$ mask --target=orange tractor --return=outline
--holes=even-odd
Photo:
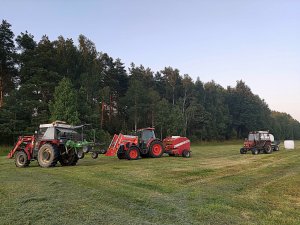
[[[171,156],[177,156],[190,157],[190,140],[185,137],[175,136],[165,138],[163,141],[155,137],[154,128],[144,128],[138,130],[135,135],[124,135],[120,133],[119,135],[115,134],[107,150],[104,150],[98,154],[104,154],[107,156],[113,156],[116,154],[119,159],[137,160],[141,157],[144,158],[148,157],[157,158],[161,157],[165,152]],[[98,158],[97,157],[92,158]]]
[[[116,154],[119,159],[124,159],[135,160],[142,156],[142,158],[147,157],[158,158],[162,156],[164,152],[163,144],[160,140],[155,137],[154,128],[145,128],[137,131],[136,135],[128,135],[118,134],[120,135],[115,134],[105,154],[107,156],[113,156]]]

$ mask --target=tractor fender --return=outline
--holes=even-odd
[[[133,146],[138,148],[140,152],[140,150],[139,146],[136,145],[136,144],[129,142],[124,145],[122,146],[124,146],[123,149],[124,151],[128,151],[132,146],[133,148]]]
[[[161,143],[161,140],[157,138],[153,139],[155,138],[150,138],[148,141],[146,147],[147,145],[147,149],[149,149],[150,146],[153,141],[160,141]]]

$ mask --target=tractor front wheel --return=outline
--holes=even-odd
[[[279,151],[279,147],[280,146],[276,145],[275,144],[274,151]]]
[[[30,160],[28,160],[28,158],[27,154],[23,151],[18,151],[15,156],[15,165],[18,167],[26,167],[30,164]]]
[[[52,167],[56,165],[59,159],[59,155],[60,155],[58,150],[57,147],[50,144],[45,144],[39,149],[38,154],[38,162],[41,167]]]
[[[140,154],[139,149],[137,147],[133,146],[131,147],[130,148],[130,149],[126,151],[126,158],[129,160],[137,160],[139,158]]]
[[[150,144],[150,146],[149,155],[153,158],[158,158],[162,156],[164,152],[162,143],[160,141],[156,140],[154,141]]]

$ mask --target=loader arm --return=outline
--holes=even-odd
[[[13,158],[14,155],[16,151],[22,149],[20,148],[23,143],[26,145],[24,149],[24,150],[28,156],[29,160],[31,157],[31,152],[34,145],[35,137],[33,136],[20,136],[18,139],[18,140],[14,147],[9,153],[7,156],[8,159]]]
[[[138,145],[138,138],[137,136],[125,135],[124,135],[120,133],[119,135],[115,134],[107,150],[105,155],[108,156],[114,156],[117,152],[121,145],[122,145],[126,146],[124,145],[129,144],[131,146],[132,144],[137,145]]]

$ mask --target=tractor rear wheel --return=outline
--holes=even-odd
[[[59,159],[59,155],[60,155],[58,150],[57,147],[50,144],[45,144],[39,149],[38,154],[38,162],[41,167],[52,167],[56,165]]]
[[[273,151],[271,145],[266,145],[265,148],[264,152],[267,154],[271,154]]]
[[[125,154],[127,159],[130,160],[137,160],[139,158],[140,154],[139,149],[135,146],[131,146],[129,150],[127,150]]]
[[[162,156],[164,152],[162,143],[160,142],[162,141],[155,140],[150,144],[149,155],[153,158],[158,158]]]
[[[254,149],[251,149],[251,151],[253,155],[257,155],[259,152],[260,151],[256,148],[252,148]]]
[[[27,154],[23,151],[18,151],[15,156],[15,165],[18,167],[26,167],[30,164],[30,160],[28,158]]]
[[[79,159],[77,155],[74,150],[70,150],[69,152],[64,154],[65,155],[61,155],[61,157],[59,161],[62,166],[72,166],[76,165]]]

